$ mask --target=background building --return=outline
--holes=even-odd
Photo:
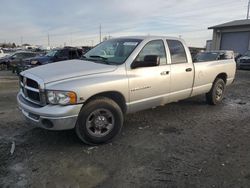
[[[235,52],[242,54],[248,50],[250,49],[250,20],[246,19],[247,20],[239,20],[233,21],[218,25],[207,28],[209,29],[213,29],[213,31],[212,50],[232,50]]]

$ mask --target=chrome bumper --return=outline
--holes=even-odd
[[[65,106],[53,105],[39,106],[26,100],[22,97],[21,93],[18,93],[17,98],[18,106],[22,113],[25,117],[27,121],[34,125],[45,129],[52,130],[62,130],[73,129],[75,126],[77,119],[79,113],[82,106],[82,104]]]

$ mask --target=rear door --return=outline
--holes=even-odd
[[[171,76],[170,91],[170,95],[169,97],[170,101],[177,101],[182,99],[187,98],[191,95],[193,83],[194,75],[194,70],[192,60],[191,58],[187,56],[188,49],[185,49],[185,48],[182,42],[178,40],[167,40],[167,43],[169,48],[171,59]]]

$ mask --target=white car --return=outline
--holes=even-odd
[[[4,57],[8,55],[6,52],[5,54],[3,50],[0,50],[0,58]]]

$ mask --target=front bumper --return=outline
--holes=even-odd
[[[77,119],[79,113],[82,106],[82,104],[74,105],[61,106],[57,105],[47,105],[42,107],[28,101],[24,99],[21,93],[18,93],[17,98],[18,106],[22,113],[25,117],[28,122],[34,125],[45,129],[54,130],[62,130],[73,129],[75,126]]]

